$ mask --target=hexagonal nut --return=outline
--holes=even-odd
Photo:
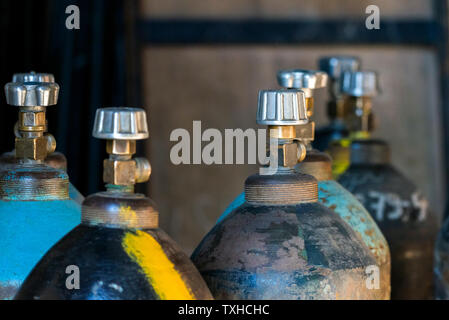
[[[103,178],[104,182],[108,184],[121,185],[130,185],[135,184],[136,168],[136,162],[132,160],[120,160],[104,159],[104,165]]]
[[[26,131],[45,131],[47,126],[46,125],[46,117],[45,112],[20,112],[19,115],[19,130]]]
[[[16,150],[16,158],[25,159],[40,160],[44,160],[47,155],[47,147],[48,141],[46,137],[42,136],[37,138],[16,138],[15,142]]]

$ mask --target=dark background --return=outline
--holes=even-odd
[[[103,142],[91,137],[91,133],[95,112],[98,107],[119,106],[141,106],[138,90],[137,77],[132,73],[135,69],[128,57],[135,55],[129,21],[134,24],[135,1],[120,1],[114,0],[102,1],[94,0],[76,1],[54,0],[25,0],[21,1],[1,0],[0,5],[0,83],[5,84],[10,81],[13,73],[30,71],[54,73],[56,81],[61,87],[58,105],[48,108],[47,114],[49,130],[57,139],[57,150],[64,153],[68,159],[68,170],[71,180],[83,194],[90,194],[102,188],[102,160],[106,155]],[[5,151],[14,149],[13,127],[17,117],[17,111],[14,107],[6,105],[4,95],[1,94],[2,112],[0,118],[0,150]],[[65,26],[66,17],[65,8],[72,3],[80,8],[82,29],[77,30],[67,30]]]

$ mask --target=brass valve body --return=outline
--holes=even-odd
[[[132,155],[136,152],[136,140],[108,140],[106,148],[107,152],[110,154],[109,158],[104,160],[103,180],[107,184],[125,186],[134,185],[134,184],[148,181],[151,171],[151,167],[147,159],[141,158],[132,159]]]
[[[38,161],[43,161],[51,153],[55,151],[56,147],[56,142],[53,136],[49,134],[45,134],[47,127],[46,114],[44,110],[40,110],[40,108],[36,111],[32,109],[28,110],[29,109],[23,106],[19,113],[19,119],[17,125],[18,135],[15,140],[16,152],[16,158],[23,159],[28,159]]]

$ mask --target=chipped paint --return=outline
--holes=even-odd
[[[309,203],[285,206],[276,205],[272,206],[253,205],[245,203],[223,219],[208,233],[192,255],[192,260],[200,271],[216,299],[382,299],[381,290],[369,290],[366,286],[365,266],[376,263],[374,257],[350,227],[337,215],[318,203]]]
[[[419,205],[415,207],[413,196],[417,191],[416,186],[386,161],[386,163],[377,164],[362,163],[353,165],[340,177],[339,182],[360,199],[387,239],[391,249],[391,299],[431,299],[433,295],[433,255],[437,223],[434,215],[426,206]],[[409,203],[406,207],[402,205]],[[424,215],[425,219],[421,219]]]
[[[318,182],[319,201],[339,215],[345,222],[349,224],[373,254],[381,270],[382,281],[381,282],[384,286],[382,289],[385,299],[389,299],[390,295],[390,271],[391,267],[389,246],[385,238],[377,225],[369,213],[357,199],[348,191],[335,181],[331,180]],[[245,202],[245,196],[242,192],[228,207],[218,219],[217,224],[223,221],[228,214],[240,206]]]

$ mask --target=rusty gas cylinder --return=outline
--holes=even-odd
[[[434,242],[436,234],[436,221],[434,215],[428,210],[428,202],[412,183],[390,164],[390,151],[388,145],[385,141],[370,138],[370,134],[374,127],[374,116],[372,112],[372,98],[378,93],[377,74],[371,71],[359,71],[355,72],[344,72],[341,78],[341,90],[347,96],[345,100],[351,112],[344,118],[351,133],[350,158],[351,165],[339,180],[341,184],[358,197],[376,221],[386,238],[390,246],[392,270],[391,277],[392,299],[427,299],[432,297],[432,261]]]
[[[12,299],[25,278],[35,265],[50,248],[68,232],[81,222],[80,205],[69,197],[69,178],[65,172],[46,165],[44,161],[48,153],[54,152],[55,142],[52,136],[45,134],[46,128],[46,108],[57,103],[59,87],[56,83],[40,82],[13,82],[5,85],[5,92],[8,104],[19,107],[19,118],[15,142],[16,154],[13,162],[3,165],[0,171],[0,244],[1,248],[0,261],[0,299]]]
[[[13,75],[12,82],[17,83],[34,82],[55,83],[54,75],[47,73],[37,73],[32,71],[28,73],[17,73]],[[47,153],[47,157],[44,159],[44,163],[56,169],[66,171],[67,173],[67,160],[63,153],[58,152],[55,151]],[[18,163],[15,150],[3,153],[0,157],[0,168],[10,164]],[[73,184],[69,181],[69,194],[70,198],[81,204],[84,199],[82,195]],[[15,124],[14,131],[15,135],[20,138],[21,134],[18,127],[18,123]],[[52,137],[51,135],[47,134],[48,137]]]
[[[316,130],[316,138],[313,143],[314,148],[323,151],[328,151],[333,141],[339,141],[348,137],[349,133],[344,120],[345,115],[348,111],[344,103],[344,96],[341,91],[340,86],[340,78],[344,71],[356,71],[360,69],[361,63],[359,58],[352,56],[330,56],[320,58],[318,63],[320,69],[328,74],[329,78],[329,100],[327,104],[327,113],[330,120],[329,124]],[[336,166],[348,159],[347,149],[334,146],[329,152],[331,152]]]
[[[436,219],[429,210],[427,201],[418,190],[415,185],[390,164],[390,150],[386,142],[372,139],[365,140],[354,140],[351,145],[351,164],[347,171],[340,177],[339,182],[350,191],[361,201],[377,223],[390,245],[392,270],[391,275],[391,299],[429,299],[433,297],[432,280],[432,264],[433,250],[436,232]]]
[[[379,299],[389,299],[391,290],[390,285],[390,271],[391,267],[389,247],[387,241],[370,215],[360,202],[347,190],[332,178],[332,172],[331,168],[332,160],[327,154],[311,148],[311,142],[314,137],[313,123],[310,120],[308,126],[299,126],[298,133],[299,138],[306,146],[307,154],[304,160],[298,163],[295,167],[295,171],[311,175],[317,179],[318,183],[318,194],[319,202],[331,209],[341,217],[351,227],[370,250],[375,257],[380,271],[379,294]],[[297,70],[283,70],[278,72],[278,82],[282,87],[300,89],[305,91],[306,101],[306,106],[308,106],[308,116],[313,116],[313,90],[326,86],[326,73],[309,70]],[[244,203],[246,199],[243,192],[229,205],[221,216],[218,221],[223,220],[231,211]]]
[[[266,90],[260,92],[257,123],[270,126],[270,136],[278,141],[278,167],[276,171],[263,172],[248,177],[245,182],[245,202],[216,224],[201,242],[192,255],[192,259],[206,281],[214,297],[218,299],[377,299],[379,292],[368,285],[366,270],[376,266],[376,260],[369,250],[352,229],[335,213],[318,202],[318,188],[316,179],[312,176],[295,172],[293,166],[305,157],[306,149],[304,143],[297,139],[295,130],[277,130],[284,126],[303,125],[308,124],[305,96],[301,90]],[[277,149],[269,147],[275,153]]]
[[[114,299],[129,300],[172,300],[211,299],[212,297],[204,281],[190,260],[167,234],[159,228],[158,218],[159,214],[152,200],[141,194],[134,193],[134,184],[148,181],[151,171],[150,163],[144,158],[131,158],[136,151],[136,140],[148,138],[148,131],[145,111],[137,108],[106,108],[97,110],[93,134],[95,138],[107,139],[107,151],[110,157],[104,161],[104,172],[103,177],[108,191],[96,193],[87,197],[82,204],[82,223],[68,234],[47,253],[29,275],[17,295],[15,299],[113,300]],[[75,270],[72,279],[78,272],[79,278],[77,290],[67,285],[67,271],[68,266]],[[77,286],[75,279],[71,286]]]

